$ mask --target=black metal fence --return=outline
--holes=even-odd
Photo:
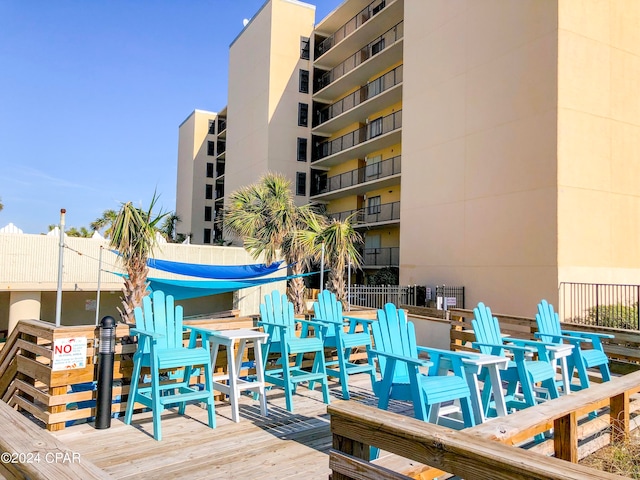
[[[450,308],[465,308],[465,292],[463,286],[453,286],[444,285],[440,286],[436,286],[436,308],[442,310],[446,310]]]
[[[640,330],[640,285],[600,284],[561,282],[560,287],[560,316],[565,321],[575,323],[636,330]]]

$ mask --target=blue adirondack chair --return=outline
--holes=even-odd
[[[316,381],[321,383],[324,403],[330,404],[326,366],[324,356],[323,333],[324,325],[318,322],[294,319],[293,304],[277,291],[273,291],[270,295],[265,295],[265,303],[260,305],[261,320],[257,323],[270,335],[267,341],[262,347],[262,356],[265,367],[265,381],[284,388],[287,410],[293,413],[293,396],[299,383],[308,382],[309,389],[313,389]],[[297,337],[296,332],[296,322],[314,326],[316,337]],[[311,371],[307,371],[302,368],[302,361],[304,354],[313,354],[314,359]],[[269,356],[275,354],[279,357],[277,361],[278,367],[268,369],[269,361]],[[295,364],[291,365],[291,356],[295,356]]]
[[[611,377],[608,362],[608,358],[604,352],[602,339],[614,338],[614,335],[566,330],[562,330],[558,315],[554,310],[553,306],[543,299],[538,305],[538,312],[536,316],[538,331],[535,335],[543,341],[556,344],[567,343],[573,345],[572,355],[568,359],[567,363],[569,379],[573,378],[574,369],[578,374],[580,385],[571,384],[571,390],[578,390],[590,387],[587,368],[599,368],[603,381],[609,381]],[[591,348],[583,348],[586,346]]]
[[[156,290],[149,296],[143,298],[143,308],[136,307],[134,311],[136,326],[130,330],[130,334],[138,337],[139,341],[134,358],[134,367],[125,417],[125,424],[131,424],[134,405],[139,403],[153,410],[153,420],[154,438],[159,441],[162,437],[160,420],[162,411],[169,406],[178,405],[180,415],[184,414],[186,403],[192,401],[202,401],[206,403],[208,414],[208,423],[211,428],[216,427],[211,364],[208,342],[205,335],[201,347],[197,347],[197,329],[192,329],[189,347],[183,347],[183,331],[191,327],[183,326],[183,310],[181,306],[174,306],[173,296],[165,296],[162,291]],[[196,367],[204,367],[204,390],[189,385],[191,374]],[[161,371],[170,373],[183,369],[181,381],[160,384]],[[151,382],[149,386],[139,386],[139,379],[143,366],[150,369]]]
[[[328,376],[339,378],[341,384],[343,399],[350,399],[348,383],[348,375],[362,373],[369,373],[373,387],[375,380],[375,367],[368,353],[372,344],[369,326],[374,320],[352,317],[343,316],[342,303],[336,299],[335,294],[325,289],[319,294],[318,299],[313,305],[314,313],[314,321],[326,323],[326,328],[323,339],[325,347],[336,349],[337,360],[326,361],[327,371]],[[359,364],[351,361],[351,353],[358,347],[364,348],[367,353],[367,362]],[[303,327],[302,336],[307,336],[308,328]]]
[[[475,426],[476,421],[473,414],[469,387],[464,374],[463,360],[474,355],[417,346],[414,325],[407,319],[405,310],[397,310],[394,304],[388,303],[383,308],[377,311],[377,322],[372,323],[374,347],[369,353],[378,360],[381,377],[374,385],[374,393],[379,398],[378,407],[387,410],[390,399],[412,401],[415,418],[437,423],[440,403],[459,400],[465,427]],[[442,375],[445,364],[453,371],[454,375]],[[429,355],[429,361],[419,358],[419,351]],[[429,367],[428,374],[420,372],[420,367]]]
[[[547,389],[550,398],[557,398],[559,395],[555,380],[556,374],[555,363],[546,347],[553,346],[544,342],[512,338],[505,338],[501,333],[498,321],[492,314],[489,307],[480,302],[474,310],[473,328],[476,340],[473,344],[474,348],[478,348],[481,353],[502,356],[506,356],[507,351],[513,355],[507,369],[500,371],[501,379],[507,383],[505,402],[508,408],[520,409],[536,405],[539,399],[535,395],[534,386],[539,382]],[[491,390],[485,374],[481,374],[480,378],[484,383],[482,398],[485,415],[490,416],[491,412],[489,401]],[[518,384],[522,391],[523,401],[517,395]],[[532,358],[533,353],[537,353],[537,359]]]

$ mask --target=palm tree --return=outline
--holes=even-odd
[[[312,253],[315,260],[320,261],[324,247],[325,266],[330,270],[326,287],[335,293],[338,300],[344,301],[346,297],[345,270],[349,263],[355,268],[359,268],[361,264],[361,257],[357,247],[362,241],[361,235],[353,228],[352,219],[354,214],[344,220],[330,219],[321,215],[315,214],[305,217],[307,229],[297,231],[293,242],[299,244],[299,248]]]
[[[168,213],[164,220],[160,229],[160,231],[165,237],[169,242],[174,243],[178,242],[177,229],[177,225],[181,220],[179,216],[174,212]]]
[[[265,263],[269,265],[278,259],[278,251],[282,254],[287,264],[291,265],[291,273],[295,275],[303,273],[305,252],[289,241],[294,231],[304,226],[304,218],[299,207],[295,205],[290,187],[291,182],[282,175],[274,173],[267,173],[258,182],[241,188],[230,195],[228,208],[223,212],[223,227],[243,240],[245,249],[256,259],[263,254]],[[304,283],[302,277],[289,280],[287,295],[294,305],[295,313],[304,312]]]
[[[124,310],[119,310],[123,321],[127,323],[134,323],[133,311],[136,306],[141,306],[142,298],[148,294],[147,274],[148,274],[147,260],[156,245],[156,237],[157,225],[167,214],[162,212],[154,217],[152,212],[159,196],[154,194],[147,212],[135,206],[130,202],[124,203],[110,228],[110,246],[118,251],[126,273],[122,302]]]
[[[0,211],[4,210],[3,209],[3,203],[1,201],[1,197],[0,200]]]
[[[80,229],[77,229],[76,227],[72,227],[66,231],[65,234],[70,237],[76,237],[89,238],[91,237],[91,233],[89,231],[86,227],[80,227]]]
[[[112,226],[118,214],[115,210],[109,209],[103,212],[102,216],[98,218],[90,224],[90,228],[94,231],[100,232],[103,228],[108,227],[104,234],[105,239],[111,237],[111,232]]]

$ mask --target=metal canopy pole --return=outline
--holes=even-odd
[[[99,265],[97,283],[97,291],[96,306],[95,325],[98,326],[99,322],[100,301],[101,287],[101,276],[102,264],[103,250],[104,248],[101,244],[100,248],[99,259]]]
[[[59,251],[58,274],[56,305],[55,327],[61,326],[61,315],[62,293],[63,260],[64,248],[64,239],[65,217],[66,212],[65,208],[60,210],[59,243]]]

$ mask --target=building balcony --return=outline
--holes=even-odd
[[[378,248],[365,248],[362,253],[363,263],[363,268],[380,267],[399,266],[399,247],[382,247]]]
[[[403,22],[400,22],[364,47],[358,50],[337,66],[323,73],[316,64],[316,74],[314,74],[314,100],[330,103],[342,93],[353,89],[366,83],[368,79],[389,66],[402,61]]]
[[[362,158],[369,152],[389,147],[400,142],[402,122],[402,109],[387,116],[374,119],[367,124],[338,138],[317,144],[313,151],[312,165],[328,167],[339,164],[350,158]]]
[[[400,222],[400,201],[367,207],[357,210],[352,210],[328,214],[329,218],[344,221],[351,216],[351,222],[355,228],[368,228],[391,224],[396,224]]]
[[[373,189],[382,188],[398,184],[401,171],[401,156],[397,156],[376,163],[324,179],[320,178],[317,188],[311,194],[313,200],[322,201],[332,200],[336,198],[340,198],[346,195],[361,195]]]
[[[328,37],[316,42],[314,59],[317,64],[325,68],[332,68],[344,58],[346,52],[351,52],[357,49],[371,38],[373,32],[386,31],[403,19],[403,0],[374,0],[366,6],[359,12],[338,28],[326,33],[331,33]],[[318,33],[322,35],[330,25],[322,23],[319,27]]]
[[[392,105],[401,101],[402,97],[403,66],[401,65],[378,77],[354,92],[327,106],[323,106],[315,113],[312,133],[319,135],[327,135],[333,132],[340,130],[348,125],[368,117],[386,106]]]

